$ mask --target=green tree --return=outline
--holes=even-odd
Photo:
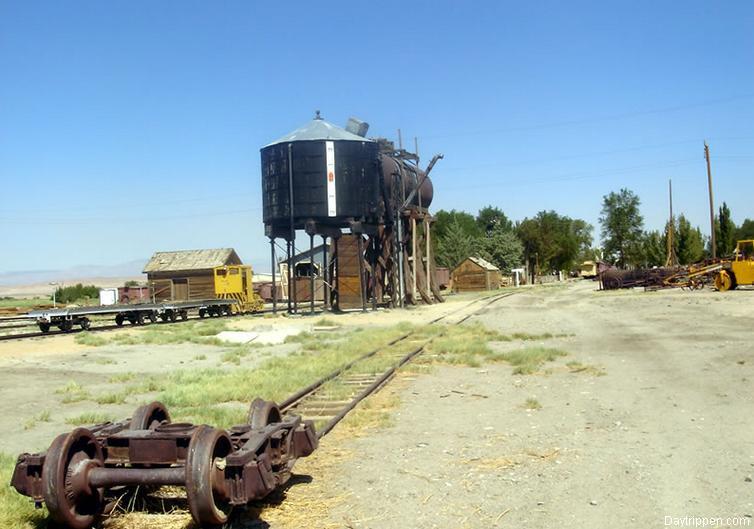
[[[513,231],[513,223],[504,213],[501,209],[490,205],[479,210],[476,220],[477,226],[482,234],[490,235],[495,229],[499,228],[505,231]]]
[[[475,238],[480,237],[483,233],[479,228],[474,216],[466,212],[453,209],[450,211],[440,210],[435,213],[434,234],[438,240],[444,237],[454,222],[463,233],[470,237]]]
[[[479,246],[479,237],[470,237],[467,231],[457,219],[451,219],[442,236],[437,236],[436,255],[437,263],[442,266],[453,269],[465,259],[475,254]]]
[[[61,286],[56,289],[55,294],[55,298],[56,302],[62,303],[85,302],[99,297],[99,288],[93,285],[89,285],[85,286],[80,283],[71,286]]]
[[[731,256],[736,245],[736,224],[732,221],[730,209],[724,201],[723,204],[719,209],[719,213],[715,220],[716,242],[716,250],[717,256]]]
[[[691,224],[682,213],[678,217],[675,241],[677,244],[676,253],[680,264],[684,265],[696,263],[700,261],[704,258],[704,240],[700,228],[692,228]]]
[[[524,247],[525,257],[532,271],[539,264],[540,272],[546,271],[569,270],[573,268],[580,254],[591,246],[592,240],[591,232],[592,226],[580,219],[572,219],[566,216],[562,216],[553,211],[541,211],[532,219],[525,219],[516,226],[516,231]]]
[[[613,192],[603,197],[602,213],[600,219],[602,225],[601,234],[603,240],[606,259],[620,267],[624,267],[630,264],[638,264],[641,260],[641,243],[643,231],[643,218],[639,211],[640,199],[636,194],[629,190],[624,188],[617,193]]]
[[[511,268],[516,268],[520,266],[522,262],[523,250],[523,245],[517,236],[511,231],[504,228],[498,224],[488,235],[480,240],[480,245],[479,252],[481,256],[498,267],[505,273],[510,273]]]
[[[749,240],[754,239],[754,220],[746,218],[743,222],[740,227],[736,231],[735,237],[736,241],[743,240]]]
[[[642,266],[646,267],[663,266],[666,261],[667,252],[666,241],[666,236],[656,230],[645,232],[642,237],[641,247],[642,251]]]

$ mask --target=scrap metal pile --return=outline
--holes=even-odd
[[[695,265],[646,269],[623,270],[617,269],[609,269],[600,274],[601,288],[605,290],[640,287],[650,290],[665,288],[679,288],[693,290],[697,290],[712,282],[715,276],[723,267],[723,263],[718,262],[714,263],[704,263]]]
[[[225,523],[233,506],[245,506],[249,501],[262,498],[289,479],[293,465],[298,458],[310,455],[319,445],[312,421],[304,421],[297,415],[282,415],[274,402],[255,399],[251,404],[247,423],[226,430],[186,423],[171,423],[167,409],[158,402],[139,407],[131,418],[117,423],[105,423],[59,435],[46,452],[20,455],[15,466],[11,484],[19,493],[31,497],[39,507],[44,502],[53,520],[70,529],[90,529],[107,509],[112,489],[130,486],[181,486],[186,488],[188,507],[193,518],[200,526],[217,526]]]

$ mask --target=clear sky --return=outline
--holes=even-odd
[[[114,264],[145,258],[157,250],[231,246],[262,272],[270,267],[261,218],[259,147],[311,120],[316,109],[330,122],[342,125],[352,114],[371,123],[370,135],[417,137],[424,160],[437,151],[446,155],[434,170],[435,208],[475,210],[492,203],[516,221],[548,208],[598,225],[602,195],[626,186],[640,195],[647,229],[660,229],[667,214],[667,179],[673,177],[675,209],[709,233],[703,139],[711,144],[716,203],[728,202],[737,224],[754,213],[754,1],[719,1],[360,2],[142,1],[0,2],[0,272],[94,264]]]

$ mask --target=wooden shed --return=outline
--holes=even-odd
[[[216,249],[191,250],[164,252],[156,252],[145,266],[143,272],[147,274],[151,295],[156,302],[168,300],[181,301],[211,299],[216,297],[214,282],[214,268],[220,266],[243,264],[234,249],[230,248]]]
[[[458,292],[493,290],[500,288],[502,281],[502,275],[499,269],[491,263],[479,257],[469,257],[458,265],[451,273],[453,287],[453,291]]]

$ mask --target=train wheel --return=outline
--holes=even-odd
[[[50,328],[50,323],[48,322],[40,322],[38,325],[41,332],[45,333],[49,332]]]
[[[161,403],[156,401],[149,404],[137,407],[131,419],[129,429],[132,430],[153,430],[163,423],[171,423],[170,416],[166,407]]]
[[[86,318],[81,318],[79,324],[81,328],[81,329],[86,331],[90,329],[91,325],[90,319]]]
[[[276,403],[271,401],[266,401],[260,398],[257,398],[252,401],[247,418],[247,423],[253,427],[251,428],[262,428],[269,424],[281,421],[281,413]]]
[[[124,314],[117,314],[115,318],[115,322],[118,327],[122,326],[125,320],[125,317],[122,315]]]
[[[163,313],[159,316],[162,322],[167,322],[169,318],[167,313]]]
[[[180,312],[180,318],[184,321],[186,321],[188,318],[188,312],[184,310]]]
[[[191,438],[186,459],[186,489],[189,509],[195,521],[202,526],[220,526],[227,522],[231,508],[224,500],[225,496],[224,467],[224,459],[233,449],[230,437],[225,431],[215,429],[205,425],[201,425]]]
[[[198,313],[200,318],[204,319],[207,313],[206,309],[202,308],[198,310]]]
[[[150,323],[156,323],[157,319],[155,312],[151,311],[153,312],[149,312],[148,317],[148,318],[150,321]]]
[[[228,305],[224,307],[224,310],[225,316],[229,317],[233,315],[233,313],[232,309],[230,305]]]
[[[42,472],[43,497],[51,518],[60,524],[73,529],[88,529],[96,523],[103,511],[103,489],[92,489],[88,482],[88,473],[92,468],[104,466],[104,458],[101,448],[92,434],[86,428],[77,428],[70,433],[59,435],[52,443],[46,454]]]
[[[62,320],[58,326],[61,331],[65,332],[69,332],[73,329],[73,324],[71,320]]]
[[[171,322],[176,322],[177,320],[177,315],[176,311],[170,310],[168,313],[168,317]]]

